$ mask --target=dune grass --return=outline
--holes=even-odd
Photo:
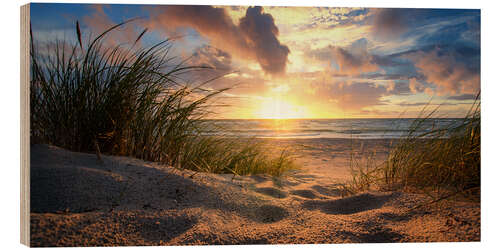
[[[374,154],[370,154],[362,162],[351,159],[352,179],[348,186],[351,192],[357,192],[375,188],[383,190],[401,190],[428,194],[436,201],[451,198],[463,198],[478,201],[480,194],[480,105],[479,94],[470,110],[460,124],[443,128],[432,128],[429,132],[419,133],[421,129],[436,113],[437,109],[428,112],[424,109],[418,119],[415,119],[404,138],[395,141],[386,160],[380,164],[376,163]]]
[[[132,20],[111,27],[91,40],[86,44],[82,43],[82,33],[77,21],[76,28],[77,42],[72,45],[66,42],[54,41],[43,49],[35,42],[31,32],[31,68],[30,99],[31,139],[32,143],[44,143],[58,146],[75,151],[102,153],[108,154],[130,156],[150,161],[160,162],[176,167],[219,173],[229,173],[244,174],[265,173],[273,175],[280,175],[292,165],[288,154],[273,158],[265,155],[259,145],[213,137],[205,136],[203,120],[209,112],[213,98],[228,89],[209,90],[204,87],[211,79],[198,84],[189,82],[189,74],[198,70],[211,70],[206,67],[187,65],[169,53],[174,41],[166,40],[149,47],[141,47],[138,43],[147,31],[143,31],[133,43],[113,46],[107,46],[105,40],[108,35]]]
[[[296,169],[299,167],[294,163],[292,155],[285,150],[281,150],[281,153],[276,157],[267,152],[264,145],[251,139],[241,138],[228,138],[211,136],[209,137],[201,137],[188,141],[192,144],[188,146],[191,149],[181,156],[181,164],[186,168],[199,171],[240,175],[257,174],[268,174],[274,176],[280,176],[289,170]]]

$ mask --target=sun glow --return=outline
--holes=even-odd
[[[307,108],[303,106],[297,105],[290,101],[284,100],[278,97],[279,98],[268,98],[263,101],[260,106],[257,112],[255,112],[255,117],[261,119],[297,119],[309,117],[309,113]]]

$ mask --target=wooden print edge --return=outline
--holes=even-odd
[[[20,175],[21,180],[20,195],[21,209],[20,214],[21,220],[20,229],[21,233],[20,238],[21,243],[27,246],[30,246],[30,119],[29,92],[30,64],[29,66],[30,32],[30,4],[21,5],[20,22],[20,52],[21,56],[20,61],[20,98],[21,102],[20,105],[21,125],[20,138],[21,142],[20,155],[21,168]]]

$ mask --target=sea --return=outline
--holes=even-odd
[[[412,129],[414,134],[423,134],[436,129],[449,129],[462,125],[465,119],[455,118],[430,118],[425,120],[408,118],[377,118],[375,119],[230,119],[204,120],[210,129],[209,135],[219,135],[231,137],[275,138],[345,138],[368,139],[395,139],[407,136]],[[420,125],[415,126],[418,121]]]

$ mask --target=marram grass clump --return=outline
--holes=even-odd
[[[258,145],[206,136],[203,119],[209,112],[211,105],[211,99],[227,89],[209,90],[203,86],[211,80],[198,84],[189,83],[189,74],[198,70],[210,70],[210,68],[198,66],[187,66],[169,53],[172,46],[172,41],[166,40],[145,48],[138,45],[147,30],[143,31],[132,44],[125,45],[107,46],[105,40],[108,35],[132,20],[108,28],[86,44],[82,43],[82,34],[78,22],[76,26],[77,41],[73,46],[66,42],[54,41],[42,49],[39,43],[35,42],[31,32],[31,94],[30,99],[31,139],[32,143],[47,143],[75,151],[92,152],[136,157],[144,160],[160,162],[176,167],[219,173],[229,173],[244,174],[265,173],[273,175],[280,175],[292,165],[291,158],[284,154],[278,157],[268,157]]]
[[[234,138],[216,137],[213,136],[209,137],[199,137],[189,141],[189,146],[190,150],[181,155],[181,165],[189,169],[206,172],[223,173],[239,175],[258,174],[268,174],[274,176],[280,176],[289,170],[296,169],[299,167],[293,162],[293,157],[287,150],[282,150],[277,157],[265,150],[265,146],[261,141],[260,143],[248,138]]]
[[[463,198],[478,201],[480,194],[480,140],[481,132],[479,95],[468,113],[462,120],[460,124],[444,128],[436,128],[424,133],[417,132],[435,113],[437,109],[430,112],[422,111],[420,118],[415,120],[404,138],[395,141],[386,160],[378,165],[374,160],[366,159],[363,164],[359,164],[355,161],[351,161],[352,179],[348,186],[351,192],[359,192],[375,187],[382,190],[398,190],[424,193],[429,195],[436,201],[451,198]]]

